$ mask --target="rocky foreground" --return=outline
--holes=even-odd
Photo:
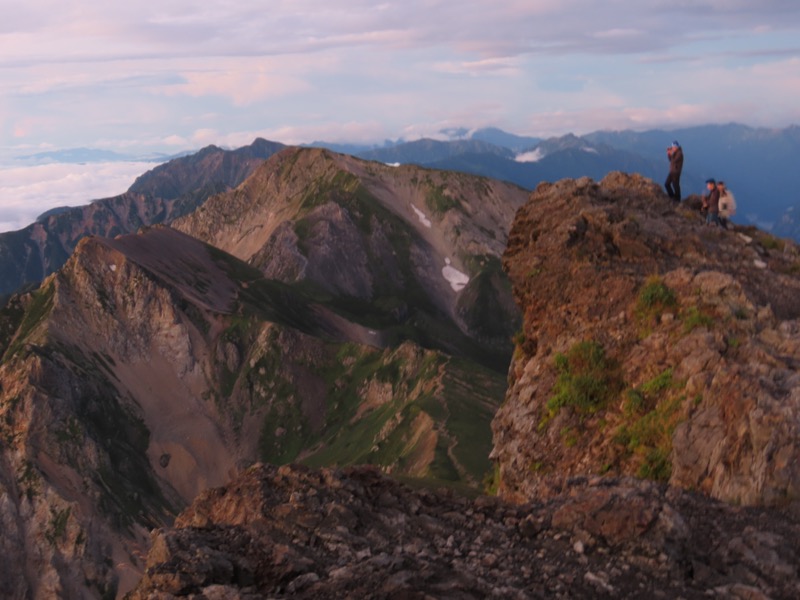
[[[551,500],[515,505],[491,497],[465,498],[446,491],[414,490],[367,467],[317,471],[294,466],[275,467],[261,464],[248,469],[229,485],[204,492],[177,520],[173,529],[154,531],[145,577],[127,599],[188,597],[212,599],[297,598],[719,598],[799,598],[800,580],[798,576],[800,521],[773,510],[729,506],[696,494],[632,479],[574,478],[560,482],[551,480]]]

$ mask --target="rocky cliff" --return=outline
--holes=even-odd
[[[145,576],[128,597],[308,598],[329,597],[404,598],[796,598],[800,592],[797,507],[798,298],[800,257],[795,246],[752,229],[721,230],[705,227],[691,197],[686,205],[673,205],[651,180],[615,173],[598,183],[585,179],[541,185],[516,215],[503,260],[524,318],[512,361],[507,399],[493,420],[497,497],[466,498],[446,491],[413,490],[370,469],[329,470],[255,465],[227,486],[203,493],[176,521],[174,527],[154,531]]]
[[[515,218],[503,260],[524,318],[511,368],[509,393],[493,424],[499,491],[504,498],[521,500],[545,494],[553,477],[582,474],[628,474],[703,492],[733,504],[800,507],[800,361],[800,256],[796,245],[750,228],[719,229],[705,226],[701,216],[687,205],[672,205],[653,182],[636,176],[611,174],[599,183],[583,179],[540,185]]]

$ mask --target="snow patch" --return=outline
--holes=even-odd
[[[598,150],[597,149],[586,146],[584,146],[580,148],[582,149],[581,150],[585,152],[590,153],[598,154]]]
[[[397,167],[401,166],[401,163],[399,162],[396,162],[392,163],[384,163],[388,166],[393,167]]]
[[[514,159],[517,162],[525,163],[530,162],[537,162],[545,156],[543,152],[537,147],[536,149],[516,155]]]
[[[417,215],[420,221],[425,227],[430,228],[432,227],[432,224],[423,211],[419,210],[417,207],[412,204],[411,206]]]
[[[442,275],[450,284],[453,290],[457,292],[462,290],[469,282],[469,277],[465,274],[452,267],[450,259],[446,257],[445,261],[446,265],[442,270]]]

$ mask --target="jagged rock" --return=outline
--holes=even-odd
[[[225,487],[206,491],[176,520],[174,529],[155,530],[145,576],[128,600],[168,597],[213,597],[224,589],[225,597],[360,598],[639,598],[645,596],[695,598],[763,597],[789,599],[800,593],[797,566],[800,556],[794,543],[800,522],[772,510],[734,508],[704,497],[646,482],[600,478],[563,481],[562,489],[546,501],[514,505],[482,496],[471,501],[448,492],[415,491],[368,468],[310,470],[294,466],[256,465]]]
[[[503,262],[525,321],[510,371],[510,390],[494,421],[494,459],[498,462],[500,495],[521,501],[547,493],[547,478],[554,474],[630,474],[658,479],[738,504],[800,507],[800,395],[798,318],[800,314],[800,252],[790,241],[778,241],[752,228],[736,228],[739,233],[705,226],[700,215],[686,206],[670,203],[656,184],[638,176],[613,173],[598,183],[585,179],[540,185],[515,218]],[[760,256],[768,268],[753,266],[752,256]]]

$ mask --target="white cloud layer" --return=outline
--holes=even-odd
[[[85,164],[64,164],[60,163],[32,166],[0,167],[0,232],[18,230],[34,222],[39,215],[55,207],[84,205],[93,200],[114,196],[125,192],[137,177],[153,167],[153,163],[131,162],[112,162]]]

